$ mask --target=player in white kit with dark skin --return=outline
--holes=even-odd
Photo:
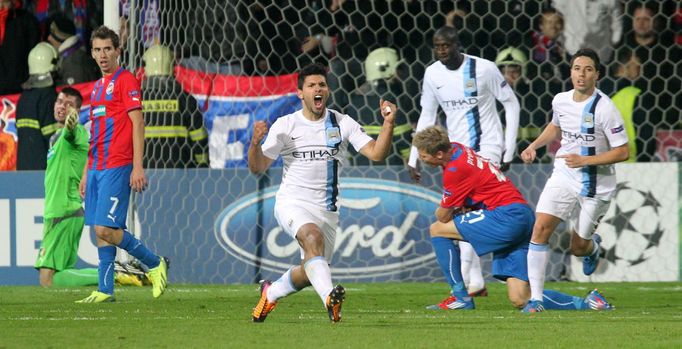
[[[425,72],[420,103],[422,108],[418,122],[416,132],[436,124],[438,107],[442,109],[446,116],[446,125],[450,141],[460,143],[471,148],[480,156],[499,166],[504,172],[515,155],[519,120],[520,106],[515,94],[493,62],[477,57],[464,54],[459,51],[459,41],[455,27],[442,27],[433,36],[434,54],[437,60],[428,67]],[[463,280],[472,296],[487,295],[479,258],[469,243],[460,241]],[[413,146],[408,163],[411,177],[418,182],[421,176],[418,169],[418,152]],[[501,120],[496,108],[496,99],[504,106],[505,112],[506,128],[503,133]]]
[[[333,286],[329,262],[332,256],[339,217],[338,194],[339,169],[346,160],[348,145],[352,145],[355,150],[374,161],[384,161],[390,150],[396,110],[395,104],[382,100],[379,107],[383,122],[382,128],[376,140],[366,134],[360,125],[348,115],[326,108],[326,104],[330,94],[326,79],[325,66],[314,64],[301,69],[298,80],[298,95],[302,103],[302,109],[277,119],[270,128],[262,121],[255,122],[248,157],[249,170],[254,174],[263,173],[277,157],[282,156],[284,163],[282,182],[276,196],[275,217],[283,230],[298,241],[301,249],[301,264],[291,268],[274,282],[266,280],[261,283],[260,299],[253,311],[253,322],[263,322],[276,305],[279,299],[312,285],[326,308],[331,322],[341,321],[341,306],[345,298],[345,290],[341,285]]]

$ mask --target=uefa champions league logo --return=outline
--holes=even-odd
[[[440,202],[440,194],[417,186],[391,181],[360,178],[341,178],[340,221],[335,243],[335,249],[331,264],[335,278],[350,279],[375,278],[415,270],[435,263],[428,232],[434,209]],[[249,265],[257,265],[265,270],[280,274],[301,261],[298,243],[279,227],[273,215],[274,199],[278,187],[269,187],[260,194],[254,193],[231,204],[222,211],[214,225],[214,234],[220,246],[232,256]],[[255,222],[262,222],[260,227]]]

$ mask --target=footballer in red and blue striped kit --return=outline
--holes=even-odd
[[[149,269],[147,276],[152,282],[154,299],[164,294],[167,283],[167,259],[155,254],[126,230],[126,219],[131,189],[141,193],[146,188],[147,182],[143,167],[144,145],[144,124],[139,83],[133,75],[119,66],[118,61],[121,52],[118,35],[104,25],[93,31],[91,40],[92,56],[101,70],[103,77],[96,82],[91,93],[91,109],[90,113],[91,129],[89,159],[80,184],[80,190],[85,200],[85,223],[94,226],[97,239],[99,263],[98,268],[98,289],[77,303],[97,303],[114,301],[114,263],[117,246],[123,249],[146,265]]]

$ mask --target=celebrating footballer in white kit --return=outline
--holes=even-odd
[[[515,94],[493,62],[477,57],[460,53],[456,28],[446,26],[436,31],[433,38],[434,50],[437,61],[431,64],[425,71],[421,100],[421,113],[417,124],[416,133],[436,124],[439,105],[446,116],[446,125],[450,141],[460,143],[471,148],[480,156],[487,159],[500,167],[504,171],[512,160],[516,150],[516,139],[518,131],[520,106]],[[468,242],[460,242],[463,275],[465,284],[472,295],[487,295],[480,265],[480,260]],[[413,145],[408,162],[410,174],[415,181],[419,181],[420,175],[417,162],[418,158],[417,149]],[[496,100],[501,102],[505,110],[506,128],[504,135],[500,117],[496,108]]]
[[[298,241],[301,248],[302,263],[291,268],[273,283],[267,280],[261,281],[260,298],[252,313],[254,322],[263,322],[276,305],[278,299],[312,285],[325,306],[332,322],[341,321],[341,305],[345,299],[345,290],[341,285],[333,286],[329,264],[333,252],[336,230],[339,220],[338,193],[339,169],[347,157],[347,150],[349,143],[360,153],[374,161],[383,161],[390,151],[396,107],[393,103],[381,100],[379,108],[384,121],[381,131],[376,141],[365,133],[361,126],[349,116],[325,107],[330,93],[326,80],[326,68],[318,64],[313,64],[301,69],[298,79],[298,95],[302,102],[302,109],[277,119],[269,130],[263,121],[256,122],[248,155],[249,170],[254,174],[263,173],[280,154],[284,161],[282,182],[276,196],[275,217],[283,230]]]
[[[615,164],[629,158],[628,139],[620,113],[608,96],[596,88],[600,65],[597,53],[590,49],[580,49],[571,60],[571,79],[575,89],[555,95],[552,103],[553,111],[552,119],[543,132],[521,155],[524,162],[530,163],[535,160],[537,149],[548,144],[557,138],[561,138],[561,146],[557,153],[553,171],[544,188],[536,208],[536,218],[528,254],[529,281],[531,288],[531,300],[524,309],[525,312],[539,312],[544,310],[542,294],[544,287],[545,273],[549,255],[548,241],[552,233],[561,221],[571,220],[572,230],[570,249],[573,255],[583,257],[583,273],[590,276],[596,270],[599,259],[601,237],[595,233],[598,224],[607,211],[616,187]]]

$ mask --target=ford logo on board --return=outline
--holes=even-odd
[[[434,218],[432,214],[442,198],[439,193],[417,186],[394,181],[348,177],[340,179],[340,218],[331,265],[334,279],[375,279],[390,280],[410,272],[418,275],[431,274],[436,266],[430,242],[429,227]],[[300,263],[300,252],[298,243],[279,227],[273,212],[275,197],[278,186],[272,186],[260,192],[248,195],[231,204],[221,212],[215,224],[214,233],[221,247],[238,260],[251,265],[258,265],[264,270],[278,274],[282,273],[292,266]]]

